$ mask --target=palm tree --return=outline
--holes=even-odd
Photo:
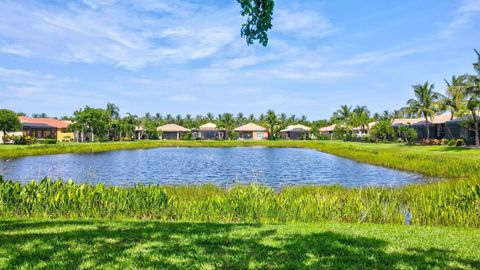
[[[480,54],[476,49],[475,51],[478,58],[477,62],[473,64],[474,69],[477,75],[468,76],[468,80],[467,85],[465,89],[465,92],[467,100],[467,108],[471,113],[473,120],[474,124],[475,138],[475,145],[480,146],[480,103]]]
[[[234,128],[235,122],[233,115],[230,113],[225,113],[221,115],[219,115],[219,127],[224,128],[227,130],[226,138],[230,138],[230,134],[231,134]]]
[[[241,112],[239,113],[238,113],[236,117],[237,123],[238,125],[242,125],[246,123],[243,122],[245,122],[245,118],[243,113]]]
[[[248,117],[248,120],[251,122],[256,122],[256,119],[254,114],[250,114]]]
[[[349,122],[351,122],[353,126],[358,126],[361,128],[361,132],[364,133],[368,127],[368,124],[370,120],[370,112],[367,108],[366,106],[356,106],[352,113],[350,114],[349,118],[350,118]]]
[[[120,114],[119,115],[120,110],[118,106],[112,103],[108,102],[106,108],[106,112],[108,120],[108,137],[110,140],[110,133],[113,128],[114,134],[115,137],[116,135],[116,129],[114,125],[114,121],[119,118]]]
[[[415,99],[411,99],[406,102],[412,112],[414,112],[418,115],[424,116],[425,122],[425,127],[427,138],[428,140],[430,134],[428,126],[428,118],[433,119],[435,114],[438,110],[438,102],[442,96],[440,93],[434,91],[434,84],[430,84],[428,81],[423,84],[424,85],[420,84],[412,86],[414,90]]]
[[[346,124],[352,112],[351,109],[353,107],[346,105],[342,105],[338,110],[334,112],[333,116],[334,120],[343,122]]]
[[[285,113],[281,113],[278,120],[280,129],[282,129],[286,127],[288,122],[288,117]]]
[[[207,121],[211,122],[212,121],[213,121],[215,117],[214,117],[213,113],[210,113],[210,112],[206,114],[206,117]]]
[[[443,80],[446,82],[447,86],[446,92],[446,96],[443,100],[443,106],[450,109],[451,115],[450,121],[451,119],[452,121],[454,116],[464,114],[466,107],[465,92],[466,82],[467,76],[465,75],[457,76],[453,75],[450,82],[445,79]]]
[[[276,137],[277,129],[279,122],[277,116],[273,110],[268,110],[266,115],[265,116],[265,120],[267,127],[269,138],[271,140],[275,139]]]

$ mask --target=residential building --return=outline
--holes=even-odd
[[[183,139],[184,135],[191,131],[188,129],[179,125],[175,124],[167,124],[157,128],[157,130],[160,134],[160,138],[166,140],[178,140]]]
[[[239,137],[239,139],[250,140],[261,140],[266,139],[268,138],[268,134],[267,129],[263,127],[253,123],[248,123],[237,128],[233,130],[238,133]]]
[[[290,140],[294,140],[307,139],[311,138],[311,131],[310,133],[311,128],[300,124],[296,124],[298,125],[291,125],[280,131],[280,135],[282,139]]]

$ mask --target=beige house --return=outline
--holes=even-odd
[[[182,139],[184,135],[190,131],[191,130],[176,124],[167,124],[157,128],[157,130],[160,134],[160,138],[164,140],[178,140]]]
[[[291,125],[280,131],[280,135],[282,139],[291,140],[295,140],[311,138],[311,128],[300,124],[296,124],[298,125]]]
[[[199,129],[194,130],[194,136],[196,139],[209,140],[221,139],[225,139],[226,135],[226,130],[224,129],[219,129],[216,124],[210,122],[203,125],[199,126]]]
[[[253,123],[250,123],[243,125],[233,130],[239,134],[239,139],[250,140],[261,140],[266,139],[268,138],[268,134],[267,129],[263,127]]]
[[[335,130],[336,124],[333,124],[325,127],[320,128],[319,131],[321,134],[329,136],[331,139],[333,135],[333,131]]]

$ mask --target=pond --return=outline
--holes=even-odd
[[[346,186],[397,186],[427,181],[422,175],[361,163],[310,149],[251,147],[234,147],[232,148],[159,148],[143,150],[131,150],[84,154],[64,154],[24,157],[8,160],[0,160],[0,172],[5,178],[24,182],[45,177],[53,178],[72,179],[76,182],[96,183],[100,182],[113,185],[132,185],[139,182],[147,184],[198,184],[211,183],[223,186],[230,186],[236,183],[260,183],[277,188],[287,185],[301,185],[310,184],[325,185],[340,184]]]

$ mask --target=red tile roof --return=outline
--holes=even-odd
[[[67,128],[70,123],[68,122],[70,121],[64,121],[52,118],[31,118],[23,116],[20,116],[19,119],[21,123],[41,124],[46,125],[60,129]]]

